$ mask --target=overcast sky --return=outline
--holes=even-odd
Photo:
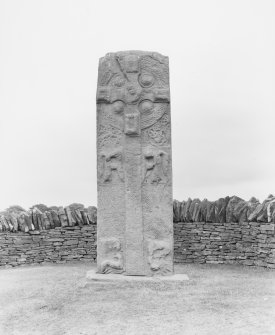
[[[214,1],[163,1],[141,0],[137,1],[35,0],[0,0],[0,210],[14,204],[28,207],[39,202],[49,205],[67,205],[73,202],[96,205],[96,106],[95,99],[98,59],[108,52],[123,50],[140,50],[157,51],[170,57],[174,198],[180,200],[197,197],[213,200],[229,195],[237,195],[247,200],[253,195],[262,200],[275,190],[275,1],[224,1],[220,0]]]

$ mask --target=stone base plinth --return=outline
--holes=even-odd
[[[149,282],[153,283],[170,282],[177,282],[188,281],[189,279],[188,275],[184,274],[176,274],[169,276],[154,276],[150,277],[142,276],[128,276],[121,274],[102,274],[96,273],[95,269],[91,270],[89,270],[86,275],[86,278],[89,283],[103,283],[124,282]]]

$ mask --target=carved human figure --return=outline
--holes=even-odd
[[[105,255],[105,259],[100,263],[98,268],[98,272],[103,273],[122,273],[123,271],[123,264],[121,250],[121,244],[119,240],[114,238],[109,238],[111,239],[104,239],[99,242],[103,245],[103,247]]]

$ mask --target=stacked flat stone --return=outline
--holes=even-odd
[[[206,199],[202,200],[198,199],[189,199],[181,202],[176,200],[173,203],[173,222],[203,222],[228,223],[233,222],[237,223],[244,222],[258,222],[275,223],[275,197],[271,195],[261,203],[253,196],[248,202],[236,196],[221,198],[216,201],[210,201]],[[97,208],[93,206],[85,207],[79,203],[78,206],[70,205],[66,207],[54,207],[43,209],[35,206],[31,209],[27,211],[15,212],[9,212],[7,211],[0,213],[0,232],[8,231],[13,232],[21,231],[24,232],[39,230],[45,230],[57,227],[62,227],[93,224],[97,223]]]
[[[174,248],[175,262],[180,263],[202,263],[225,264],[239,264],[251,266],[258,266],[275,269],[275,197],[271,195],[261,204],[255,197],[247,201],[235,196],[223,198],[216,201],[212,201],[195,199],[181,202],[174,200]]]
[[[83,205],[77,206],[71,205],[64,208],[62,207],[47,208],[40,208],[43,206],[35,206],[26,212],[25,210],[12,212],[7,211],[0,213],[0,232],[7,232],[5,231],[14,232],[20,231],[26,233],[32,231],[39,231],[51,229],[58,227],[70,227],[87,225],[96,223],[97,219],[97,209],[92,205],[85,209]]]
[[[208,222],[178,222],[174,224],[174,255],[176,263],[202,263],[225,264],[239,264],[251,266],[260,266],[275,269],[275,244],[274,223],[258,222],[226,222],[222,223]]]
[[[206,199],[202,201],[199,199],[190,199],[180,202],[174,199],[173,206],[173,216],[174,222],[206,222],[227,223],[234,222],[232,223],[251,222],[271,222],[275,223],[275,197],[271,195],[261,203],[254,197],[247,201],[244,200],[236,196],[221,198],[216,201],[210,201]]]
[[[49,208],[44,205],[33,206],[30,210],[26,211],[18,206],[13,206],[16,210],[13,208],[4,212],[0,216],[0,266],[17,266],[27,264],[38,264],[51,262],[56,263],[63,263],[76,260],[81,260],[96,261],[96,233],[97,211],[96,207],[90,206],[87,208],[80,204],[73,204],[64,208],[55,206]]]
[[[180,263],[202,263],[225,264],[238,264],[251,266],[258,266],[275,269],[275,244],[274,223],[259,222],[227,223],[197,222],[178,222],[174,224],[174,248],[175,262]],[[89,225],[68,227],[57,227],[53,229],[38,231],[21,232],[13,233],[9,231],[0,233],[0,266],[18,266],[26,264],[36,264],[52,262],[57,263],[61,263],[79,260],[95,261],[97,256],[96,253],[96,240],[97,224],[91,224]]]
[[[15,234],[8,231],[0,233],[0,266],[8,267],[12,267],[24,265],[30,265],[49,263],[62,263],[74,261],[85,261],[96,262],[96,224],[91,224],[93,225],[65,227],[57,227],[48,230],[24,232],[20,231]]]

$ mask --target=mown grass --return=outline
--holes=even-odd
[[[176,265],[176,273],[186,273],[191,280],[180,283],[166,282],[156,284],[135,282],[110,284],[106,283],[87,284],[85,277],[87,271],[92,268],[94,264],[76,263],[68,265],[52,265],[0,270],[0,334],[14,335],[21,334],[85,335],[100,334],[206,334],[271,335],[275,334],[275,271],[258,268],[216,265]]]

